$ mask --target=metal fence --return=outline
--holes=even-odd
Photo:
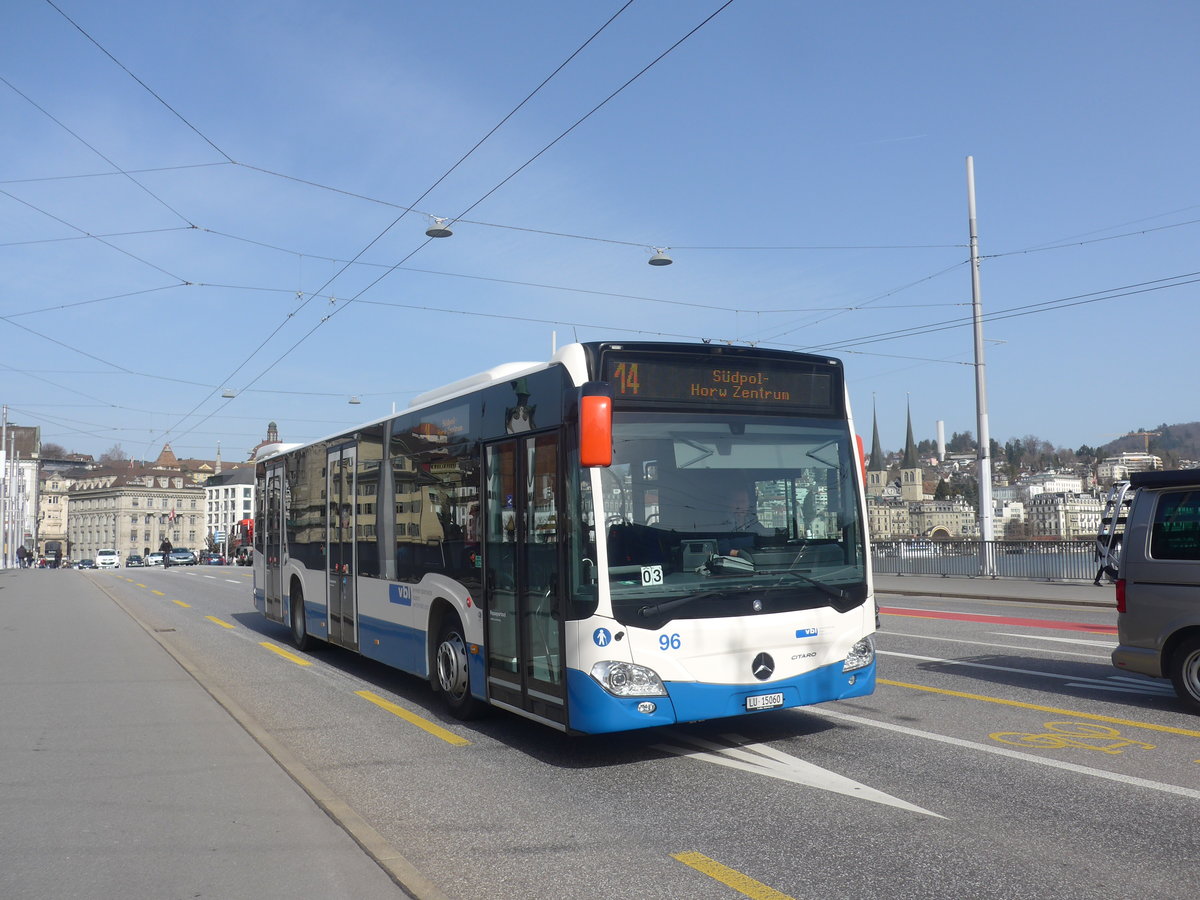
[[[1054,581],[1092,581],[1096,577],[1098,566],[1095,541],[1023,541],[910,540],[906,541],[876,541],[871,545],[875,573],[887,574],[977,576],[987,574],[981,556],[981,547],[987,548],[993,572],[996,576]]]

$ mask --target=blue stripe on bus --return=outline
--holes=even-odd
[[[397,669],[424,678],[430,675],[426,653],[426,631],[374,618],[359,615],[359,648],[362,655]],[[486,700],[486,685],[485,656],[482,650],[478,653],[468,655],[471,694],[481,700]]]
[[[359,646],[361,654],[387,665],[421,677],[427,677],[428,671],[425,651],[426,643],[426,631],[376,618],[359,615]]]
[[[754,695],[783,692],[783,709],[868,695],[873,692],[875,685],[875,664],[847,673],[842,671],[843,662],[838,662],[790,679],[760,684],[706,684],[690,682],[669,682],[665,684],[669,697],[639,698],[616,698],[604,691],[596,681],[580,670],[568,669],[567,680],[571,729],[587,733],[603,733],[748,714],[745,709],[746,698]],[[648,714],[638,712],[637,705],[647,699],[657,705],[656,711]]]

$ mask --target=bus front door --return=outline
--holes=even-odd
[[[348,445],[328,451],[326,472],[327,524],[327,540],[326,549],[327,571],[328,642],[352,649],[357,649],[356,579],[357,566],[356,553],[356,446]]]
[[[516,710],[551,725],[566,729],[561,582],[559,567],[560,479],[558,469],[558,435],[549,434],[508,440],[487,447],[485,456],[486,508],[484,517],[485,613],[489,697],[494,704]]]
[[[284,533],[282,517],[284,467],[281,463],[267,468],[264,481],[265,496],[262,501],[264,512],[261,541],[264,570],[264,613],[267,618],[279,622],[283,622],[283,608],[282,569],[284,543]]]

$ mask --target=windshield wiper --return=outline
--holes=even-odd
[[[768,574],[779,574],[783,576],[791,576],[815,587],[821,592],[835,600],[844,603],[851,598],[844,590],[814,578],[793,569],[777,572],[772,572]],[[779,583],[782,584],[782,577]]]
[[[639,607],[638,614],[643,617],[647,618],[687,605],[694,601],[729,594],[729,590],[712,590],[695,594],[687,595],[660,603]]]

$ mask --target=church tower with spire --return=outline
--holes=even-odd
[[[901,498],[906,501],[913,501],[918,502],[925,499],[924,493],[923,472],[917,453],[913,433],[911,418],[911,407],[907,413],[907,425],[906,442],[901,463]]]
[[[877,422],[877,415],[873,407],[872,447],[867,465],[867,484],[866,488],[868,496],[878,497],[883,496],[887,483],[887,463],[882,451]]]

